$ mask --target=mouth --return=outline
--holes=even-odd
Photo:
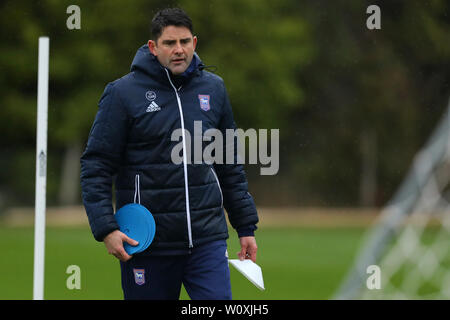
[[[178,65],[176,64],[181,64],[181,63],[185,62],[186,59],[184,58],[174,58],[176,59],[172,59],[172,63]]]

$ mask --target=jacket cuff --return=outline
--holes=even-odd
[[[244,226],[237,229],[238,236],[240,237],[253,236],[254,238],[254,232],[257,228],[256,225],[250,225],[248,226]]]
[[[119,230],[119,226],[113,226],[107,229],[103,229],[101,233],[96,234],[94,237],[98,242],[103,242],[104,238],[108,235],[114,231]]]
[[[92,225],[92,232],[94,236],[94,237],[97,241],[102,242],[105,237],[112,232],[116,230],[119,230],[120,228],[115,219],[113,215],[109,216],[110,215],[99,218],[94,222],[96,223]]]

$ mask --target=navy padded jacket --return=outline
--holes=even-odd
[[[148,251],[155,249],[173,250],[190,248],[210,241],[229,238],[224,211],[225,207],[231,225],[238,231],[239,236],[253,235],[258,219],[255,203],[249,192],[245,173],[241,164],[226,164],[188,163],[174,164],[171,159],[172,148],[181,141],[172,141],[171,136],[174,130],[184,127],[194,140],[194,121],[202,121],[203,132],[211,128],[217,128],[225,134],[225,130],[236,128],[224,83],[220,77],[207,71],[196,54],[187,71],[182,76],[173,76],[149,51],[145,44],[137,52],[132,64],[130,73],[106,86],[98,104],[99,109],[90,132],[86,148],[81,158],[81,177],[82,197],[92,232],[96,240],[100,241],[111,232],[119,228],[114,216],[112,201],[113,182],[115,190],[116,209],[134,201],[135,189],[135,177],[139,174],[140,188],[140,203],[151,211],[156,221],[156,235]],[[209,95],[209,108],[201,108],[199,95]],[[203,142],[203,148],[209,143]]]

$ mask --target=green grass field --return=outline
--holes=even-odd
[[[259,249],[257,263],[262,267],[266,290],[261,292],[231,266],[233,299],[282,299],[286,300],[309,299],[330,299],[352,263],[365,231],[364,227],[325,227],[321,228],[305,227],[265,227],[259,229],[256,234]],[[45,299],[122,299],[119,264],[115,258],[107,254],[103,244],[94,240],[88,227],[48,227],[46,237],[45,286]],[[32,299],[33,265],[33,247],[34,231],[32,227],[0,227],[1,258],[0,267],[0,299]],[[68,265],[78,265],[81,270],[81,290],[68,290],[65,282],[69,276],[66,272]],[[240,246],[236,234],[231,229],[228,243],[229,258],[235,258]],[[180,299],[190,299],[183,288]]]

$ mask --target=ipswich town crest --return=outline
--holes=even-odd
[[[208,95],[203,95],[199,94],[198,96],[200,105],[200,108],[205,111],[211,110],[210,109],[210,96]]]
[[[145,269],[133,269],[133,271],[135,282],[137,285],[141,285],[145,284]]]

